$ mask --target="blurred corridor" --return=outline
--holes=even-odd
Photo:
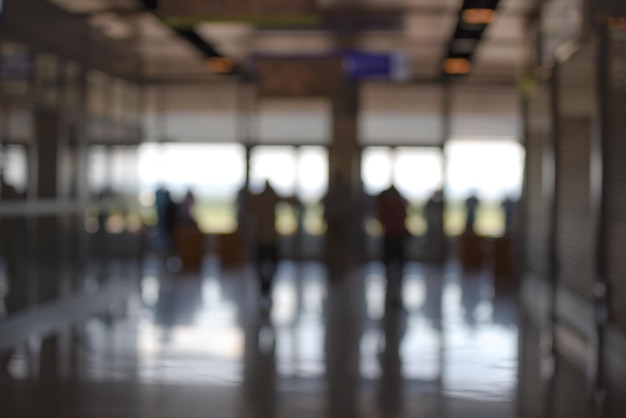
[[[498,418],[625,418],[626,412],[626,121],[626,2],[619,0],[0,0],[0,417],[311,418],[493,417]]]
[[[385,300],[385,276],[381,264],[373,263],[351,272],[343,280],[329,286],[324,267],[317,263],[282,263],[273,290],[274,309],[265,313],[260,306],[253,272],[247,268],[223,275],[212,262],[206,263],[202,276],[174,276],[164,273],[157,263],[150,263],[142,278],[140,295],[132,298],[128,312],[111,313],[118,316],[113,325],[105,318],[96,318],[76,325],[75,333],[60,354],[62,379],[36,388],[25,379],[34,372],[33,351],[21,350],[8,367],[18,379],[5,387],[3,406],[17,416],[30,410],[34,417],[45,410],[46,416],[89,417],[143,416],[148,417],[285,417],[297,415],[310,417],[429,416],[515,416],[518,391],[518,314],[511,288],[494,290],[489,274],[462,275],[455,264],[440,268],[411,264],[406,267],[402,306],[390,306]]]

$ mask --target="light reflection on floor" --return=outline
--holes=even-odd
[[[454,264],[443,269],[415,264],[407,265],[404,272],[400,308],[387,304],[385,271],[380,264],[373,263],[352,271],[342,280],[328,282],[324,266],[317,263],[282,263],[273,290],[273,308],[266,316],[260,306],[254,273],[249,267],[222,273],[212,264],[208,264],[201,278],[190,275],[166,275],[153,266],[146,270],[137,299],[131,304],[130,319],[117,324],[111,330],[99,320],[90,321],[86,326],[88,339],[83,379],[93,383],[127,382],[146,387],[211,387],[226,391],[224,397],[242,405],[220,416],[257,416],[261,418],[289,416],[296,411],[303,416],[359,417],[380,416],[443,416],[444,398],[448,416],[463,416],[465,402],[484,402],[500,418],[513,417],[517,380],[517,311],[513,298],[494,292],[490,277],[485,274],[463,275]]]
[[[371,264],[329,289],[321,265],[284,263],[280,268],[273,291],[273,307],[269,321],[260,328],[259,345],[275,344],[275,366],[278,377],[324,378],[327,364],[332,361],[327,355],[358,355],[359,379],[378,380],[396,366],[402,379],[429,382],[443,381],[445,393],[482,399],[513,400],[516,387],[517,333],[515,318],[500,324],[494,314],[492,287],[488,276],[462,277],[460,272],[451,267],[443,275],[436,269],[413,264],[406,267],[403,283],[403,309],[386,311],[385,298],[386,279],[381,265]],[[145,277],[142,283],[143,308],[138,327],[138,347],[140,355],[139,378],[147,382],[176,383],[180,380],[230,384],[242,384],[247,334],[258,320],[257,290],[252,271],[244,270],[234,277],[222,278],[212,274],[200,281],[183,277],[157,280],[154,276]],[[342,351],[328,353],[327,343],[335,340],[344,347]]]

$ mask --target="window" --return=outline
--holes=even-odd
[[[196,217],[201,228],[206,232],[232,232],[237,228],[236,213],[236,203],[237,195],[245,180],[245,149],[239,144],[162,144],[146,143],[139,146],[139,175],[140,199],[146,210],[152,206],[154,199],[154,191],[161,185],[167,188],[175,199],[181,199],[188,188],[193,191],[197,199]]]
[[[446,147],[446,155],[448,160],[446,189],[449,206],[449,212],[446,220],[448,233],[455,235],[460,234],[464,228],[465,217],[464,212],[463,201],[474,192],[481,201],[481,206],[477,215],[476,228],[478,233],[488,235],[500,235],[504,229],[504,220],[500,208],[500,203],[507,195],[517,200],[520,196],[523,182],[524,150],[518,142],[512,139],[504,138],[500,140],[452,140]]]

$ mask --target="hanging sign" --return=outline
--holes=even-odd
[[[411,76],[411,63],[409,55],[407,53],[400,51],[389,53],[377,53],[357,51],[351,51],[345,54],[345,70],[348,77],[353,80],[363,80],[378,79],[398,81],[407,81]]]
[[[259,93],[265,96],[292,97],[327,97],[335,94],[345,85],[344,64],[342,55],[330,55],[326,56],[275,56],[261,56],[253,59],[253,75],[256,80]]]

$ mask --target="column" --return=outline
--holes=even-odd
[[[49,202],[58,199],[60,170],[59,161],[59,146],[60,118],[56,110],[38,109],[35,113],[35,135],[36,151],[32,162],[36,167],[36,188],[34,192],[35,198]],[[61,285],[60,268],[62,225],[60,218],[52,212],[41,214],[35,220],[35,229],[37,234],[35,246],[36,250],[35,258],[38,288],[37,299],[38,304],[50,303],[58,300],[61,295]],[[43,384],[42,390],[52,388],[59,372],[59,346],[60,340],[58,335],[46,336],[42,341],[40,355],[39,378]],[[54,399],[51,395],[45,399]]]
[[[338,175],[347,181],[352,193],[356,191],[360,181],[360,149],[358,143],[358,109],[359,101],[358,86],[353,83],[344,87],[337,96],[333,98],[332,133],[332,140],[329,149],[329,153],[330,185],[334,185]]]
[[[353,84],[347,84],[333,98],[332,139],[329,149],[329,183],[328,198],[325,203],[326,207],[328,229],[326,245],[327,260],[331,269],[336,271],[333,275],[339,276],[345,267],[349,267],[357,254],[356,247],[357,232],[360,225],[360,217],[355,215],[357,197],[361,195],[360,174],[360,163],[361,157],[358,142],[358,87]]]

